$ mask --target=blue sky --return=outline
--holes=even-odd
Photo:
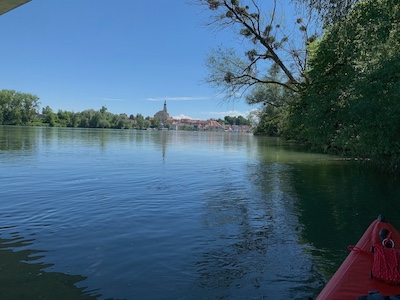
[[[226,115],[246,115],[253,107],[248,106],[244,100],[232,103],[222,102],[222,97],[214,89],[202,82],[207,74],[205,61],[212,48],[233,41],[228,32],[217,32],[203,26],[207,16],[200,7],[187,4],[187,0],[67,0],[32,0],[31,2],[0,16],[0,33],[2,40],[0,51],[1,66],[0,71],[0,89],[10,89],[35,94],[40,98],[41,107],[50,106],[55,112],[60,109],[78,112],[87,109],[100,109],[104,104],[111,113],[141,114],[145,116],[152,116],[163,107],[164,100],[167,100],[168,111],[171,116],[185,116],[197,119],[222,118]]]

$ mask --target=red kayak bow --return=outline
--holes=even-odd
[[[342,264],[315,300],[347,299],[354,300],[363,295],[367,295],[372,291],[377,291],[382,295],[400,295],[400,249],[400,233],[394,226],[387,222],[381,216],[370,225],[356,245],[350,248],[352,250]]]

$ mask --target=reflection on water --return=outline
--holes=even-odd
[[[387,216],[388,220],[398,228],[400,224],[399,218],[400,206],[400,189],[399,180],[390,175],[378,174],[359,165],[342,162],[336,162],[332,164],[302,165],[292,169],[289,174],[290,182],[297,199],[297,205],[299,213],[299,221],[304,225],[301,237],[303,241],[309,243],[315,248],[314,252],[320,271],[328,278],[332,275],[339,265],[347,255],[347,245],[355,244],[373,220],[380,214]]]
[[[54,295],[52,290],[62,290],[66,299],[104,299],[113,296],[130,299],[306,299],[317,294],[347,254],[346,245],[355,243],[373,219],[380,213],[386,214],[395,226],[399,226],[400,186],[398,179],[376,174],[352,162],[338,160],[334,157],[310,153],[280,139],[230,133],[183,132],[15,127],[0,126],[0,227],[0,256],[1,268],[8,270],[0,274],[11,289],[0,289],[0,298],[12,299],[15,292],[29,296],[34,292]]]
[[[44,270],[52,265],[41,262],[46,252],[30,249],[34,240],[27,240],[20,236],[14,231],[8,239],[0,238],[0,280],[2,284],[0,291],[0,299],[12,300],[35,299],[97,299],[100,295],[95,291],[89,291],[84,287],[77,287],[77,285],[87,278],[79,275],[71,275],[55,272],[47,272]],[[0,236],[1,236],[4,228],[0,228]]]
[[[202,259],[197,262],[197,271],[200,276],[201,295],[205,295],[203,299],[210,297],[226,299],[306,299],[314,294],[323,280],[312,260],[311,247],[300,239],[302,226],[299,222],[295,196],[292,192],[288,179],[289,171],[293,166],[269,161],[261,164],[259,160],[251,160],[246,163],[247,167],[239,176],[234,176],[229,172],[219,172],[223,184],[218,183],[209,185],[205,203],[205,210],[202,220],[205,228],[209,229],[209,235],[201,255]]]
[[[12,126],[0,126],[0,161],[13,161],[17,159],[21,156],[29,156],[34,155],[37,151],[38,144],[39,140],[36,138],[31,138],[35,133],[26,130],[22,127]]]
[[[337,158],[303,151],[298,152],[299,147],[281,140],[258,137],[257,142],[257,162],[248,166],[248,180],[258,187],[260,192],[259,199],[263,199],[263,207],[259,206],[250,213],[242,216],[256,216],[263,211],[268,218],[262,224],[269,224],[266,238],[274,243],[268,247],[277,251],[271,261],[289,260],[302,262],[295,266],[288,267],[284,264],[277,264],[272,267],[275,280],[281,276],[283,281],[291,284],[289,289],[282,291],[281,296],[290,289],[293,293],[286,296],[303,299],[311,295],[315,296],[337,269],[348,253],[347,246],[356,243],[369,225],[382,212],[396,227],[400,226],[399,216],[400,208],[400,188],[399,179],[389,174],[380,174],[354,162],[341,160]],[[268,270],[270,264],[261,258],[264,267]],[[297,282],[291,280],[294,278],[302,278]],[[280,237],[286,242],[281,245]],[[271,252],[266,251],[265,259]],[[288,278],[283,275],[287,270]]]
[[[57,150],[61,147],[87,147],[95,149],[101,149],[114,148],[118,145],[125,144],[127,142],[145,147],[149,144],[156,147],[164,159],[167,153],[168,147],[183,149],[191,149],[193,144],[206,145],[211,149],[221,147],[229,148],[238,147],[251,151],[250,147],[256,142],[251,135],[247,134],[212,132],[145,131],[127,130],[103,129],[81,128],[28,127],[22,126],[0,126],[0,151],[6,152],[17,151],[26,155],[33,155],[44,148],[50,150]]]

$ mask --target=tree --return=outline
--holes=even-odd
[[[79,115],[80,115],[79,119],[79,123],[78,127],[85,128],[90,128],[93,123],[91,120],[91,119],[95,112],[93,109],[89,109],[91,110],[86,110],[81,112]]]
[[[227,124],[225,117],[224,119],[219,118],[220,119],[215,120],[219,123],[222,124]]]
[[[396,166],[400,160],[399,145],[400,119],[400,106],[397,93],[400,89],[400,55],[398,51],[400,47],[400,30],[398,23],[400,16],[400,2],[393,0],[367,0],[357,4],[348,16],[331,26],[321,41],[314,43],[311,48],[310,68],[307,75],[309,79],[299,100],[291,112],[291,136],[295,136],[326,150],[346,153],[355,156],[377,160]]]
[[[249,126],[250,124],[249,120],[245,118],[242,116],[238,116],[236,122],[235,121],[236,125],[245,126]]]
[[[151,121],[150,120],[146,118],[143,123],[143,129],[146,129],[151,127]]]
[[[69,127],[73,127],[71,123],[72,113],[72,112],[60,110],[58,110],[57,115],[58,123],[59,121],[60,126]]]
[[[38,108],[39,104],[39,98],[32,94],[16,92],[15,90],[6,90],[4,89],[0,91],[0,124],[13,125],[28,125],[32,122],[34,117],[37,113]]]
[[[100,110],[100,112],[103,116],[106,112],[107,110],[107,107],[103,106],[102,106]]]
[[[224,119],[226,123],[230,125],[234,125],[235,122],[233,117],[229,116],[225,116]]]
[[[138,113],[136,116],[136,128],[141,130],[145,128],[144,123],[144,119],[143,115],[142,115]]]
[[[287,20],[292,20],[287,24],[283,23],[281,16],[285,11],[279,8],[280,3],[276,0],[270,0],[271,8],[268,12],[265,1],[249,0],[196,0],[197,3],[207,7],[212,14],[209,24],[220,29],[228,29],[238,36],[240,47],[223,48],[219,47],[212,52],[206,63],[210,72],[205,82],[224,93],[226,101],[241,99],[244,95],[249,104],[259,106],[259,122],[256,130],[256,134],[263,134],[278,135],[285,131],[289,108],[295,103],[293,99],[302,94],[302,84],[307,81],[308,45],[317,39],[321,30],[310,25],[313,18],[312,14],[300,16],[289,16]],[[301,0],[296,0],[298,4],[302,4]],[[286,103],[282,102],[284,96]],[[294,11],[289,10],[289,15]]]
[[[46,123],[47,123],[52,127],[56,125],[56,116],[53,111],[49,106],[46,106],[46,107],[42,109],[42,114],[44,115],[43,122]]]
[[[71,111],[71,117],[70,121],[71,127],[78,127],[80,123],[80,115],[77,113],[72,113]]]
[[[213,12],[213,16],[209,24],[222,28],[228,28],[237,33],[241,41],[247,41],[247,49],[241,54],[232,48],[217,48],[208,58],[207,64],[211,73],[205,81],[224,92],[227,99],[233,99],[244,94],[248,89],[260,84],[272,84],[280,86],[293,92],[299,92],[300,84],[303,80],[307,62],[307,53],[306,44],[315,39],[315,34],[309,35],[308,20],[298,18],[292,22],[296,23],[298,32],[284,31],[278,15],[277,1],[273,1],[273,8],[269,16],[263,16],[261,7],[256,0],[249,1],[245,4],[238,0],[197,0],[196,2],[207,7]],[[285,75],[278,79],[268,76],[268,69],[274,64]],[[291,35],[297,37],[290,40]]]
[[[247,103],[253,105],[258,104],[262,104],[259,114],[259,121],[255,129],[255,134],[280,135],[284,130],[289,109],[297,95],[291,91],[279,85],[270,83],[268,84],[257,84],[246,97]],[[282,73],[277,65],[272,65],[268,72],[270,78],[273,78],[278,81],[282,79]]]
[[[248,103],[253,104],[262,104],[259,110],[261,120],[259,133],[281,133],[286,129],[288,112],[295,103],[294,99],[303,94],[303,86],[308,80],[308,71],[309,46],[323,33],[322,27],[339,21],[350,13],[351,9],[359,0],[297,0],[291,1],[297,6],[299,14],[291,17],[293,11],[289,8],[280,9],[278,0],[265,1],[249,0],[192,0],[196,3],[208,8],[212,14],[208,24],[220,29],[228,29],[239,37],[240,45],[240,50],[236,47],[226,48],[220,47],[214,50],[208,58],[207,63],[210,73],[205,81],[225,94],[226,100],[238,99],[245,95]],[[268,102],[264,96],[270,97],[272,93],[278,92],[292,101],[287,101],[284,105]],[[285,15],[285,9],[288,23],[283,23],[280,15]],[[269,13],[266,8],[269,3],[271,7]],[[318,22],[316,15],[322,22]],[[264,132],[265,127],[269,129]]]
[[[161,126],[161,123],[159,119],[157,118],[152,118],[151,121],[151,127],[153,128],[157,128]]]
[[[27,93],[20,93],[20,95],[22,99],[22,112],[21,110],[22,118],[22,124],[25,125],[29,125],[34,119],[38,112],[39,104],[39,98],[35,95]]]
[[[118,114],[120,115],[114,114],[116,115],[113,115],[111,123],[113,128],[124,129],[124,128],[126,129],[131,128],[131,122],[126,114]]]
[[[361,0],[296,0],[298,3],[305,4],[308,9],[310,17],[316,13],[325,26],[338,22],[342,18],[348,15],[355,4]]]

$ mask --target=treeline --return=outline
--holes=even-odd
[[[63,110],[59,110],[55,112],[48,106],[42,109],[41,113],[39,113],[39,97],[33,94],[17,92],[14,90],[8,90],[4,89],[0,91],[0,125],[34,125],[39,126],[62,127],[100,128],[106,128],[127,129],[131,128],[142,129],[146,129],[152,127],[156,128],[160,125],[159,120],[155,118],[145,117],[139,113],[135,115],[115,114],[108,112],[106,107],[103,106],[100,110],[89,109],[81,112],[74,112]]]
[[[81,112],[75,112],[63,110],[54,111],[47,105],[39,114],[39,98],[35,95],[17,92],[13,90],[0,90],[0,125],[28,125],[58,127],[102,128],[127,129],[140,129],[157,128],[161,125],[158,118],[145,117],[139,113],[135,115],[132,114],[128,117],[126,113],[116,114],[108,112],[106,107],[102,106],[100,110],[89,109]],[[241,116],[235,117],[225,116],[225,118],[217,120],[218,122],[233,125],[250,125],[249,120]],[[166,128],[170,125],[166,123]]]
[[[42,110],[42,114],[38,116],[40,120],[35,121],[41,123],[44,125],[52,126],[90,128],[103,128],[126,129],[134,128],[139,129],[146,129],[152,127],[158,127],[160,122],[149,117],[144,118],[141,114],[127,116],[126,114],[115,114],[108,112],[106,107],[104,106],[99,110],[90,109],[79,112],[75,112],[60,110],[56,113],[48,106]]]
[[[242,116],[225,116],[224,119],[217,119],[216,121],[222,124],[237,125],[245,125],[249,126],[251,125],[250,120],[245,118]]]

